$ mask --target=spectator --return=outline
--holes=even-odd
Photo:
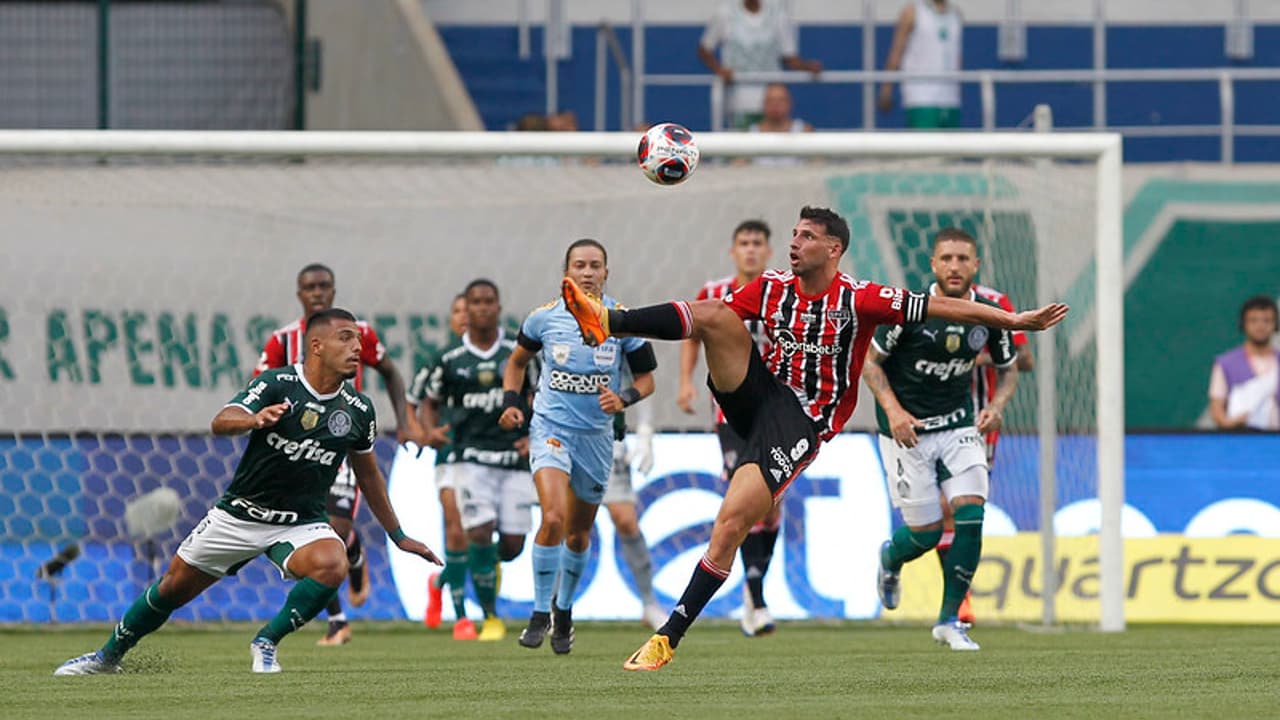
[[[783,68],[819,73],[823,67],[819,61],[805,59],[798,56],[794,30],[789,18],[775,0],[726,0],[711,19],[702,36],[698,49],[698,56],[708,68],[729,84],[728,107],[733,128],[744,129],[763,118],[764,86],[757,84],[735,83],[735,73],[779,71]],[[718,47],[722,52],[718,60],[715,52]]]
[[[1243,345],[1216,357],[1212,371],[1209,390],[1210,412],[1214,423],[1221,429],[1248,428],[1271,431],[1280,430],[1280,353],[1272,344],[1272,338],[1280,329],[1280,312],[1274,299],[1261,294],[1248,299],[1240,309],[1239,328],[1246,337]]]
[[[963,23],[959,11],[947,0],[913,0],[900,12],[885,70],[892,71],[901,69],[905,73],[932,73],[957,71],[961,69]],[[922,79],[903,81],[902,86],[902,104],[906,112],[907,126],[916,129],[958,128],[961,99],[959,81]],[[878,106],[881,112],[889,112],[893,106],[893,83],[881,84]]]
[[[810,132],[814,129],[809,123],[792,116],[793,106],[792,97],[786,85],[779,83],[771,83],[765,87],[762,116],[760,120],[751,124],[747,129],[751,132],[781,132],[785,133]]]

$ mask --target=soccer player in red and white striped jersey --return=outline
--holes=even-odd
[[[314,263],[302,268],[297,277],[297,297],[304,313],[303,317],[274,331],[266,343],[254,371],[255,376],[267,370],[302,362],[305,347],[306,318],[315,313],[333,307],[336,295],[335,274],[324,264]],[[367,600],[369,593],[369,576],[360,538],[354,526],[360,500],[359,490],[349,466],[344,462],[329,493],[327,504],[330,524],[346,544],[350,570],[348,592],[353,605],[360,606]],[[362,390],[364,366],[372,367],[383,377],[397,420],[398,441],[402,443],[418,436],[405,412],[405,389],[403,380],[373,328],[366,321],[356,321],[361,341],[360,366],[353,381],[357,390]],[[323,646],[342,645],[350,640],[351,632],[339,598],[336,594],[327,607],[329,625],[326,634],[318,643]]]
[[[623,664],[628,670],[656,670],[669,662],[680,639],[725,580],[734,554],[753,525],[762,519],[788,485],[815,457],[821,443],[839,433],[855,409],[858,381],[872,333],[877,325],[914,323],[931,316],[1006,329],[1040,330],[1059,323],[1069,309],[1060,303],[1017,315],[983,304],[947,297],[934,297],[857,280],[837,269],[850,239],[847,222],[828,208],[803,207],[789,247],[790,271],[770,271],[720,301],[676,302],[628,310],[606,309],[566,278],[561,291],[587,342],[599,344],[612,334],[672,340],[699,337],[706,351],[710,385],[729,422],[748,441],[714,523],[710,544],[667,623]],[[742,320],[762,319],[772,342],[767,358],[761,359]]]
[[[743,633],[749,637],[764,636],[774,631],[776,626],[765,600],[763,590],[764,579],[770,565],[781,522],[781,505],[775,505],[762,521],[754,525],[740,548],[744,568],[743,601],[740,623]],[[729,254],[735,265],[735,274],[705,283],[696,296],[696,300],[720,299],[746,285],[764,272],[771,254],[769,226],[761,220],[747,219],[738,224],[732,235]],[[694,414],[695,387],[693,379],[701,351],[701,341],[691,338],[682,343],[680,385],[677,404],[685,413]],[[712,399],[711,403],[715,419],[715,430],[721,446],[723,465],[723,480],[728,481],[746,442],[727,422],[723,410]],[[769,340],[761,320],[749,319],[743,321],[762,355],[768,351]]]

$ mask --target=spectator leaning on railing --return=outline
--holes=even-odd
[[[905,73],[931,73],[959,71],[962,67],[961,58],[963,23],[958,9],[947,0],[912,0],[900,13],[885,69],[889,71],[901,70]],[[902,103],[906,112],[907,126],[916,129],[958,128],[961,102],[960,84],[957,80],[903,80],[902,87]],[[887,112],[893,108],[893,83],[881,84],[878,106],[881,112]]]
[[[758,0],[730,0],[722,4],[705,29],[698,47],[698,56],[709,69],[730,84],[728,105],[733,127],[743,130],[763,116],[764,86],[759,84],[735,83],[735,74],[749,72],[775,72],[783,69],[808,71],[816,74],[822,70],[820,61],[801,58],[798,53],[794,29],[784,10],[775,3]],[[715,55],[718,47],[721,54],[720,59]]]
[[[1242,345],[1216,357],[1212,370],[1209,389],[1210,413],[1216,426],[1221,429],[1251,429],[1273,431],[1280,430],[1280,353],[1272,344],[1273,337],[1280,329],[1280,317],[1275,300],[1264,294],[1247,299],[1240,311],[1239,326],[1246,339]]]

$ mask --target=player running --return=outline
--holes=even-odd
[[[601,340],[588,347],[561,299],[533,311],[524,322],[505,373],[502,427],[512,429],[526,422],[520,393],[529,363],[537,355],[543,364],[529,428],[531,461],[543,518],[531,551],[534,576],[534,610],[518,641],[523,647],[539,648],[550,630],[552,650],[559,655],[571,652],[574,636],[571,609],[588,557],[590,533],[610,476],[613,446],[612,416],[654,392],[653,370],[657,367],[651,345],[641,339]],[[606,249],[596,240],[582,239],[570,244],[564,260],[565,277],[612,309],[617,302],[603,293],[608,274]],[[633,386],[622,389],[620,379],[624,362],[634,376]]]
[[[670,661],[681,638],[727,577],[733,556],[752,526],[763,518],[792,480],[816,457],[820,444],[839,432],[853,412],[857,397],[856,385],[872,332],[877,325],[922,322],[931,316],[996,327],[1040,330],[1060,322],[1069,309],[1061,303],[1014,315],[986,305],[942,296],[936,298],[854,279],[838,270],[838,262],[850,243],[846,220],[827,208],[803,207],[790,244],[790,271],[770,271],[719,301],[675,302],[629,310],[610,309],[585,293],[569,276],[561,283],[564,300],[588,343],[598,344],[615,335],[677,340],[698,336],[706,350],[710,386],[728,421],[746,441],[714,524],[709,547],[665,625],[623,663],[627,670],[656,670]],[[767,361],[760,357],[742,320],[762,319],[772,343]]]
[[[499,326],[501,308],[498,287],[487,279],[476,279],[466,286],[467,328],[459,342],[449,348],[426,371],[425,433],[432,438],[449,437],[453,478],[461,526],[469,540],[467,554],[469,571],[485,618],[478,640],[496,641],[506,637],[505,623],[496,614],[497,563],[514,560],[523,550],[525,538],[531,528],[531,507],[535,500],[535,490],[529,472],[529,440],[527,430],[501,428],[497,423],[502,410],[504,370],[516,345]],[[437,426],[435,416],[442,405],[449,409],[450,427]],[[450,589],[460,595],[465,578],[451,578]],[[460,623],[466,621],[465,608],[455,605]],[[492,541],[495,530],[499,533],[499,544]]]
[[[251,435],[229,488],[180,545],[165,574],[136,599],[100,650],[64,662],[53,675],[87,675],[119,672],[121,659],[141,638],[161,627],[173,613],[220,579],[264,554],[286,579],[297,579],[279,613],[258,631],[250,645],[253,673],[280,673],[276,645],[319,613],[337,592],[347,573],[347,554],[341,539],[326,521],[325,498],[345,458],[367,498],[372,512],[398,548],[439,564],[439,559],[427,546],[406,536],[387,497],[385,482],[373,455],[376,425],[373,403],[348,382],[359,371],[362,330],[351,313],[333,307],[310,315],[302,340],[307,349],[303,363],[267,371],[255,379],[211,420],[214,436]]]
[[[889,493],[904,522],[881,547],[877,589],[885,609],[896,609],[900,600],[899,574],[903,565],[936,547],[943,533],[943,513],[940,498],[950,506],[954,520],[954,539],[944,558],[944,590],[938,622],[932,629],[933,638],[955,650],[978,650],[959,614],[980,559],[985,501],[989,491],[988,460],[981,435],[999,430],[1004,410],[1018,383],[1017,352],[1010,330],[933,318],[921,324],[882,326],[875,331],[863,378],[876,399],[881,452]],[[941,296],[998,307],[975,292],[972,281],[978,269],[977,245],[970,234],[955,228],[945,228],[935,236],[931,264],[936,280],[928,291],[932,299]],[[972,373],[977,357],[986,351],[999,379],[992,399],[977,413],[972,392]]]
[[[333,307],[336,294],[335,274],[324,264],[314,263],[304,267],[297,276],[297,297],[303,309],[303,317],[275,331],[267,341],[254,372],[255,376],[270,369],[286,367],[302,361],[307,316]],[[327,500],[328,521],[346,544],[349,569],[349,598],[353,606],[362,606],[369,596],[369,573],[360,537],[354,523],[360,505],[360,490],[349,468],[344,463],[339,469]],[[358,391],[362,389],[363,366],[373,367],[383,378],[397,421],[398,442],[402,443],[411,438],[409,422],[406,418],[403,380],[372,327],[363,321],[356,321],[361,334],[360,362],[352,383]],[[338,646],[351,641],[351,629],[339,598],[335,593],[327,607],[329,622],[327,632],[316,644],[323,646]]]
[[[747,637],[763,636],[775,631],[775,622],[766,604],[763,592],[764,579],[771,561],[781,522],[781,504],[772,507],[763,519],[752,527],[740,549],[744,569],[743,600],[740,627]],[[745,220],[736,227],[732,236],[730,255],[736,266],[735,275],[706,283],[697,295],[696,300],[720,299],[749,283],[764,272],[771,254],[769,225],[759,220]],[[698,362],[701,345],[699,339],[691,338],[682,342],[680,386],[677,403],[684,412],[693,414],[696,394],[693,377]],[[716,433],[721,446],[723,462],[722,478],[728,482],[746,441],[726,422],[724,413],[712,400]],[[760,320],[744,320],[745,324],[762,356],[768,356],[769,341]]]

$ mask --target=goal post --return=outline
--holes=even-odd
[[[0,208],[92,208],[86,228],[67,230],[79,253],[93,253],[89,227],[128,212],[165,215],[155,228],[171,228],[183,213],[212,204],[230,211],[253,210],[254,239],[228,241],[228,254],[278,248],[291,261],[304,255],[308,237],[330,249],[375,227],[348,258],[366,257],[399,230],[429,236],[432,225],[400,226],[417,197],[443,232],[493,231],[475,245],[474,254],[526,268],[505,312],[521,314],[550,292],[530,278],[547,269],[533,261],[564,245],[579,228],[567,218],[586,217],[589,226],[618,228],[618,256],[636,267],[651,259],[650,279],[616,277],[631,304],[696,291],[691,278],[728,273],[728,234],[738,220],[790,206],[791,218],[778,214],[774,247],[782,245],[799,203],[828,191],[837,210],[872,209],[852,217],[853,243],[846,268],[859,277],[888,283],[922,283],[923,239],[940,224],[981,220],[993,243],[993,271],[1021,288],[1020,308],[1043,300],[1036,287],[1073,248],[1077,252],[1057,298],[1074,304],[1068,321],[1048,334],[1057,354],[1019,394],[1051,382],[1058,398],[1021,410],[1022,435],[1053,438],[1053,447],[1033,451],[1056,465],[1078,463],[1096,484],[1100,629],[1124,630],[1124,564],[1121,520],[1124,501],[1124,377],[1121,137],[1110,133],[698,133],[703,166],[689,183],[677,188],[648,187],[634,166],[637,135],[631,133],[207,132],[0,130],[0,176],[18,180],[0,185]],[[80,353],[135,372],[134,350],[152,346],[175,380],[156,421],[118,410],[123,394],[105,394],[90,408],[62,387],[23,389],[20,400],[46,406],[0,423],[0,433],[18,437],[51,434],[197,431],[173,406],[227,389],[212,369],[190,371],[207,379],[203,388],[183,387],[183,318],[157,320],[154,340],[138,340],[128,311],[113,320],[90,314],[56,321],[52,310],[46,326],[70,328]],[[28,236],[5,241],[18,252],[0,277],[9,290],[1,303],[23,304],[20,292],[37,293],[45,282],[23,276],[22,262],[49,276],[60,249]],[[138,259],[168,273],[205,272],[213,249],[147,236]],[[271,293],[292,300],[291,276],[257,268],[245,270],[246,294],[272,279]],[[39,375],[53,359],[54,343],[20,352],[14,334],[0,351],[25,357]],[[695,429],[669,407],[655,410],[659,426]],[[466,282],[461,265],[440,263],[450,288]],[[1068,401],[1073,416],[1042,427]],[[380,271],[374,268],[359,286],[368,295]],[[376,299],[385,304],[407,302],[399,290]],[[470,224],[447,222],[460,213],[479,216]],[[795,159],[795,163],[752,164],[760,158]],[[3,310],[0,306],[0,341],[9,331]],[[1040,517],[1040,497],[1029,500],[1029,512]],[[415,251],[407,240],[394,246],[396,254]],[[1072,435],[1088,435],[1088,443],[1062,443]],[[100,248],[110,268],[123,262]],[[320,209],[325,216],[309,224],[303,217]],[[1037,235],[1034,225],[1064,224]],[[68,283],[83,283],[93,274],[86,270]],[[1075,401],[1062,398],[1070,391],[1088,395]],[[1045,248],[1046,237],[1069,247]],[[426,328],[411,317],[399,325]],[[486,205],[490,192],[502,211]],[[69,211],[58,222],[75,224]],[[368,393],[383,402],[381,388]]]

